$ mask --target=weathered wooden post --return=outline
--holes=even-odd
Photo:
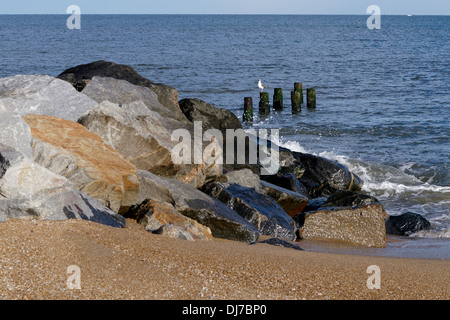
[[[245,97],[244,100],[244,109],[243,120],[244,122],[251,121],[249,122],[253,121],[253,102],[251,97]]]
[[[316,94],[315,89],[312,88],[308,88],[307,91],[307,108],[316,108]]]
[[[294,83],[294,91],[299,91],[301,96],[300,104],[303,104],[304,102],[303,92],[303,88],[302,83]]]
[[[259,112],[262,115],[266,115],[270,113],[270,109],[269,94],[268,92],[260,92]]]
[[[291,99],[292,109],[292,113],[297,113],[301,111],[301,93],[298,91],[294,91],[291,91]]]
[[[283,97],[282,88],[275,88],[274,91],[273,102],[273,106],[274,110],[282,110],[283,108]]]

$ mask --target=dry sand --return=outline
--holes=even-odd
[[[262,244],[251,245],[223,240],[193,242],[167,238],[146,232],[132,220],[127,221],[127,229],[116,229],[91,222],[70,220],[66,221],[11,221],[0,224],[0,299],[9,299],[186,299],[290,299],[450,299],[450,260],[442,260],[377,257],[301,251]],[[378,265],[381,271],[381,289],[368,290],[367,280],[370,275],[366,271],[369,265]],[[72,265],[79,266],[81,273],[81,289],[68,289],[67,282],[72,273],[67,274],[67,268]]]

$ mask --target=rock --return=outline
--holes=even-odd
[[[158,99],[158,95],[149,88],[131,84],[130,82],[113,78],[95,76],[84,89],[82,93],[99,103],[106,101],[120,105],[131,104],[129,103],[140,101],[144,103],[149,110],[159,113],[162,117],[175,119],[185,124],[190,123],[181,111],[178,105],[169,108],[161,104]]]
[[[0,144],[0,221],[4,222],[10,219],[31,219],[54,220],[79,219],[88,220],[114,227],[125,227],[125,219],[104,206],[98,201],[74,189],[71,182],[65,178],[54,173],[36,163],[11,147]]]
[[[101,60],[92,63],[81,65],[68,69],[60,74],[58,78],[67,81],[79,91],[82,91],[92,78],[96,77],[108,77],[126,81],[132,84],[144,87],[148,87],[158,95],[158,99],[161,104],[170,110],[179,109],[178,102],[178,92],[173,88],[163,84],[154,83],[140,75],[130,66],[118,64]]]
[[[173,238],[184,240],[195,241],[195,240],[191,234],[185,230],[175,225],[171,224],[166,224],[157,229],[157,230],[153,231],[154,234],[157,234],[168,237]]]
[[[384,212],[383,208],[379,203],[366,206],[356,208],[358,209],[337,208],[330,210],[320,209],[317,211],[304,214],[304,223],[300,230],[300,234],[303,239],[328,239],[346,242],[354,245],[358,245],[370,247],[385,247],[385,235],[386,233],[384,221]]]
[[[262,190],[262,187],[260,179],[258,175],[254,173],[249,169],[242,169],[225,173],[224,175],[220,177],[220,182],[228,183],[233,184],[237,184],[245,187],[252,188],[256,190]]]
[[[197,121],[201,121],[203,130],[204,131],[211,129],[217,129],[221,131],[225,137],[227,129],[243,129],[242,124],[234,113],[226,109],[218,108],[199,99],[184,99],[178,102],[181,110],[188,120],[192,122]]]
[[[219,200],[235,211],[247,221],[257,228],[263,235],[267,235],[287,240],[295,240],[295,227],[294,222],[280,206],[273,199],[266,195],[259,193],[253,189],[234,184],[228,184],[217,182],[211,182],[204,185],[201,190],[212,197]]]
[[[201,121],[203,133],[211,129],[219,130],[222,135],[222,146],[224,158],[223,161],[224,167],[232,171],[247,168],[249,168],[256,172],[258,168],[256,164],[249,164],[249,145],[250,141],[247,137],[245,140],[245,163],[239,163],[238,158],[238,144],[235,140],[234,147],[234,151],[227,151],[227,130],[233,131],[235,133],[242,133],[243,136],[246,136],[240,121],[234,113],[226,109],[218,108],[206,102],[199,99],[184,99],[179,101],[179,105],[186,118],[192,122]],[[226,156],[229,152],[233,152],[234,156],[232,161],[227,161]]]
[[[68,120],[77,121],[80,116],[97,105],[95,101],[83,94],[78,92],[66,82],[50,76],[42,75],[18,75],[12,77],[0,79],[0,128],[0,142],[10,146],[30,157],[32,156],[31,145],[31,135],[27,124],[23,121],[22,116],[30,113],[43,115],[54,116]]]
[[[174,178],[196,187],[200,187],[208,177],[221,174],[221,169],[217,164],[204,162],[197,164],[193,163],[175,163],[172,157],[172,152],[179,142],[171,140],[171,134],[167,129],[174,126],[182,129],[184,125],[173,119],[167,119],[145,107],[144,102],[136,102],[120,106],[109,102],[103,102],[79,119],[79,123],[85,126],[90,131],[100,136],[104,141],[115,149],[127,160],[140,169],[165,177]],[[190,127],[186,127],[187,134],[194,130]]]
[[[294,173],[280,173],[276,175],[261,175],[261,179],[269,183],[291,191],[295,192],[304,196],[305,197],[309,197],[308,191],[304,185],[300,182]]]
[[[336,192],[332,195],[328,197],[326,201],[320,207],[345,207],[356,208],[373,204],[381,204],[377,198],[364,194],[356,192],[340,190]]]
[[[176,210],[173,205],[169,203],[151,200],[146,200],[141,203],[130,208],[126,216],[128,218],[136,219],[138,223],[142,224],[147,231],[156,231],[157,230],[166,225],[174,226],[182,230],[186,233],[194,240],[212,240],[213,238],[210,229],[183,215]]]
[[[303,212],[317,211],[320,207],[322,207],[325,202],[327,201],[328,197],[318,197],[320,198],[309,199],[307,204],[304,209]]]
[[[108,145],[97,135],[88,131],[85,127],[75,122],[53,117],[38,115],[28,115],[23,118],[29,124],[33,138],[32,145],[34,160],[52,172],[70,179],[76,189],[98,200],[104,205],[114,211],[119,213],[126,212],[130,206],[137,202],[139,194],[139,182],[135,166],[123,159],[119,153]]]
[[[303,251],[303,249],[298,246],[291,243],[287,241],[276,238],[271,238],[266,240],[254,242],[255,243],[250,243],[250,245],[261,243],[262,244],[266,244],[283,247],[287,248],[291,248],[296,250]]]
[[[280,187],[272,184],[265,181],[261,181],[262,186],[263,186],[267,193],[267,195],[274,199],[283,209],[290,217],[293,217],[299,213],[303,211],[308,202],[308,198],[303,195]]]
[[[311,197],[314,198],[325,196],[329,196],[339,190],[360,191],[363,184],[363,182],[359,177],[348,170],[348,168],[334,161],[321,157],[303,153],[293,152],[293,156],[301,163],[303,173],[299,179],[307,189]]]
[[[418,214],[412,212],[408,212],[398,216],[390,216],[386,219],[385,223],[386,227],[386,233],[391,234],[404,236],[408,236],[416,232],[423,230],[429,230],[431,226],[430,222],[422,216]]]
[[[174,179],[164,178],[142,170],[137,170],[140,177],[141,185],[145,184],[147,189],[164,191],[162,195],[157,192],[153,192],[145,196],[146,199],[156,200],[167,197],[167,191],[173,200],[172,204],[177,211],[186,216],[196,221],[202,225],[210,228],[213,237],[245,242],[247,243],[256,241],[260,234],[257,228],[250,224],[234,211],[221,202],[209,196],[193,187]]]

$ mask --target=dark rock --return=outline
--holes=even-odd
[[[329,198],[325,197],[318,197],[320,198],[309,199],[307,204],[304,209],[303,212],[309,212],[318,210],[319,208],[323,206],[323,205],[327,200]]]
[[[179,101],[179,105],[186,118],[192,122],[201,120],[203,133],[211,129],[219,130],[222,134],[222,146],[224,158],[224,167],[230,170],[236,170],[254,167],[252,171],[257,172],[257,166],[248,165],[248,151],[250,142],[249,138],[245,138],[245,163],[239,163],[237,155],[238,143],[235,138],[234,150],[227,150],[227,130],[233,131],[233,132],[245,134],[241,123],[235,114],[229,110],[216,107],[199,99],[184,99]],[[233,153],[234,155],[232,163],[226,160],[225,155]]]
[[[148,87],[158,95],[158,99],[161,104],[170,109],[178,108],[178,93],[176,89],[163,84],[154,83],[138,74],[131,66],[123,65],[101,60],[92,63],[81,65],[68,69],[59,75],[58,78],[66,81],[72,84],[78,91],[82,91],[94,76],[103,77],[108,77],[127,81],[132,84],[144,87]]]
[[[234,113],[226,109],[218,108],[199,99],[184,99],[179,101],[179,105],[186,118],[192,122],[197,121],[202,121],[203,131],[206,131],[210,129],[216,129],[221,130],[225,138],[226,129],[243,129],[242,124]]]
[[[308,202],[308,198],[303,195],[281,187],[272,184],[265,181],[261,181],[262,186],[267,193],[267,195],[274,199],[283,209],[290,217],[293,217],[299,213],[303,211]]]
[[[328,197],[326,201],[320,207],[350,207],[355,208],[372,204],[380,204],[379,200],[374,197],[364,194],[356,192],[340,190]]]
[[[56,77],[71,83],[78,91],[82,91],[87,83],[95,76],[104,77],[109,77],[117,79],[125,80],[133,84],[147,87],[154,83],[149,80],[142,77],[130,66],[118,64],[102,60],[67,69]]]
[[[303,249],[298,246],[291,243],[287,241],[276,238],[271,238],[266,240],[254,242],[255,243],[250,243],[250,245],[257,244],[259,243],[266,244],[283,247],[288,248],[290,248],[301,251],[305,251]]]
[[[349,171],[347,167],[334,161],[321,157],[298,152],[293,152],[294,158],[301,162],[304,171],[302,175],[299,179],[308,190],[310,196],[313,198],[332,195],[339,190],[360,191],[363,184],[363,181],[356,175]]]
[[[276,175],[261,175],[261,179],[272,184],[291,191],[295,192],[307,197],[309,196],[308,191],[304,185],[300,182],[294,173],[280,173]]]
[[[260,234],[257,228],[248,222],[237,213],[221,202],[196,189],[182,182],[172,179],[164,178],[142,170],[137,170],[140,177],[140,184],[143,190],[152,191],[147,194],[140,193],[141,198],[156,200],[167,199],[169,195],[174,208],[181,214],[190,218],[205,226],[210,228],[213,237],[245,242],[247,243],[256,241]],[[159,190],[163,193],[159,195]]]
[[[262,234],[284,239],[289,240],[295,240],[295,224],[291,217],[269,196],[259,193],[253,189],[234,184],[228,184],[216,182],[211,182],[204,185],[201,190],[212,197],[219,200],[235,211],[259,230]]]
[[[387,218],[385,223],[386,227],[386,233],[391,234],[405,236],[411,235],[411,234],[422,230],[426,230],[430,229],[431,225],[429,221],[422,216],[418,214],[412,212],[408,212],[398,216],[390,216]]]

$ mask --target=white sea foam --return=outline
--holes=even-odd
[[[297,152],[309,153],[336,161],[345,166],[351,171],[359,176],[364,182],[362,190],[367,193],[378,198],[385,206],[390,215],[398,215],[410,211],[423,215],[430,222],[432,226],[431,230],[423,231],[410,235],[414,237],[439,238],[450,238],[450,187],[432,184],[430,180],[428,182],[424,182],[407,171],[416,164],[412,162],[406,163],[398,168],[388,165],[368,162],[357,159],[353,159],[347,156],[337,154],[332,151],[328,151],[317,153],[311,152],[305,149],[299,142],[281,139],[281,146]]]

